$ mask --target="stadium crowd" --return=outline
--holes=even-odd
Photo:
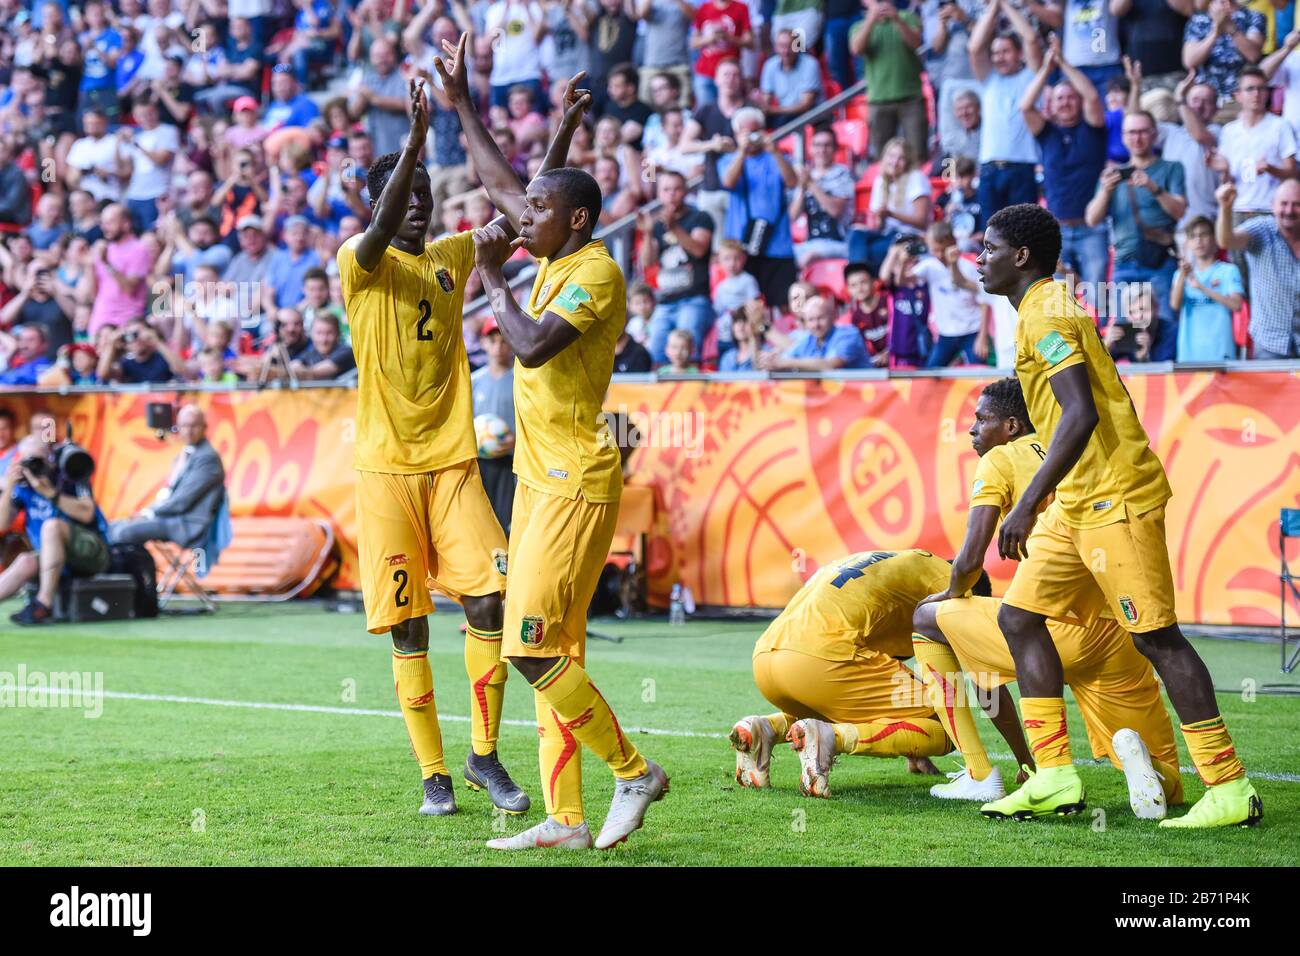
[[[615,371],[817,370],[1013,364],[1015,315],[1005,300],[983,294],[974,263],[985,218],[1008,203],[1043,202],[1063,226],[1060,275],[1072,279],[1113,355],[1127,362],[1300,358],[1300,169],[1300,38],[1293,0],[704,0],[294,0],[0,1],[0,386],[347,379],[354,367],[334,253],[370,220],[366,167],[404,141],[408,78],[423,77],[434,95],[427,156],[443,234],[487,223],[494,215],[432,66],[444,43],[472,31],[471,88],[502,152],[523,177],[540,168],[566,78],[584,69],[596,103],[568,158],[600,182],[610,243],[628,270],[629,317]],[[772,133],[862,78],[868,90],[787,136]],[[487,364],[486,309],[470,309],[463,322],[473,367]],[[531,268],[521,250],[510,274]]]

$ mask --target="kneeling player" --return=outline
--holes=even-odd
[[[762,695],[779,710],[771,715],[745,717],[732,728],[731,741],[737,753],[736,780],[746,787],[766,787],[772,745],[786,736],[801,756],[801,791],[809,796],[829,797],[828,775],[836,754],[903,756],[915,760],[949,752],[953,747],[931,708],[924,705],[923,687],[901,660],[911,656],[910,627],[914,604],[949,580],[948,562],[920,549],[897,552],[874,551],[855,554],[819,569],[757,641],[752,661],[755,681]],[[920,768],[936,773],[926,759]]]
[[[964,697],[963,669],[982,689],[993,690],[1015,679],[1015,662],[997,623],[1000,602],[987,597],[959,597],[982,572],[982,561],[1000,519],[1009,511],[1037,471],[1045,454],[1031,424],[1018,380],[1009,377],[985,387],[977,404],[971,433],[973,446],[981,458],[975,475],[966,538],[953,566],[949,588],[917,607],[913,624],[918,670],[946,731],[965,758],[966,768],[950,783],[931,788],[934,797],[994,801],[1005,795],[999,772],[989,762]],[[1096,757],[1105,756],[1126,773],[1133,812],[1142,819],[1163,819],[1167,805],[1183,802],[1172,727],[1150,665],[1115,620],[1103,617],[1087,628],[1053,621],[1048,628],[1062,660],[1066,684],[1070,685],[1082,713]],[[1030,770],[1035,762],[1012,714],[1000,727],[1021,765]],[[1082,796],[1076,804],[1052,810],[1064,813],[1083,809]]]

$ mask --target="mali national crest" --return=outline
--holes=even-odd
[[[528,615],[523,617],[521,626],[520,641],[526,646],[535,647],[542,643],[544,635],[544,622],[541,617]]]

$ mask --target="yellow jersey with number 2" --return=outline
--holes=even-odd
[[[348,315],[358,375],[357,413],[354,464],[357,470],[396,474],[416,474],[439,470],[476,457],[468,360],[463,340],[462,319],[465,283],[474,266],[472,233],[464,232],[426,244],[423,254],[412,255],[389,245],[375,269],[369,273],[356,262],[355,248],[362,236],[347,239],[337,254],[345,310]]]
[[[579,250],[557,260],[541,259],[526,311],[537,320],[547,310],[561,317],[580,332],[579,338],[537,368],[526,368],[516,362],[514,387],[517,427],[514,469],[520,481],[544,493],[575,500],[580,493],[590,503],[618,502],[622,491],[621,457],[601,413],[613,368],[615,345],[626,323],[626,295],[624,274],[600,240],[594,240]]]
[[[1145,513],[1163,504],[1171,495],[1170,486],[1115,365],[1090,316],[1059,281],[1047,277],[1029,287],[1019,307],[1016,334],[1016,370],[1031,418],[1045,446],[1049,447],[1061,418],[1061,408],[1051,388],[1051,378],[1065,369],[1085,364],[1099,421],[1079,461],[1057,486],[1055,506],[1064,524],[1077,528],[1099,527]]]

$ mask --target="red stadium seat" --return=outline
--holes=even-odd
[[[806,216],[801,215],[791,221],[790,225],[792,242],[801,243],[807,241],[807,221]]]
[[[709,278],[711,295],[715,292],[718,285],[726,276],[725,270],[715,257],[710,266]]]
[[[865,95],[852,98],[845,103],[845,118],[851,120],[859,120],[866,122],[868,118],[868,106],[866,96]]]
[[[802,272],[801,279],[831,294],[840,302],[847,302],[847,295],[843,272],[848,263],[847,259],[824,259],[810,263]]]
[[[868,126],[865,120],[847,119],[833,122],[832,127],[841,146],[849,151],[854,158],[866,158],[869,142],[869,133]]]
[[[1249,334],[1250,314],[1249,302],[1243,301],[1242,307],[1232,315],[1234,341],[1241,351],[1240,358],[1249,358],[1251,343]]]

